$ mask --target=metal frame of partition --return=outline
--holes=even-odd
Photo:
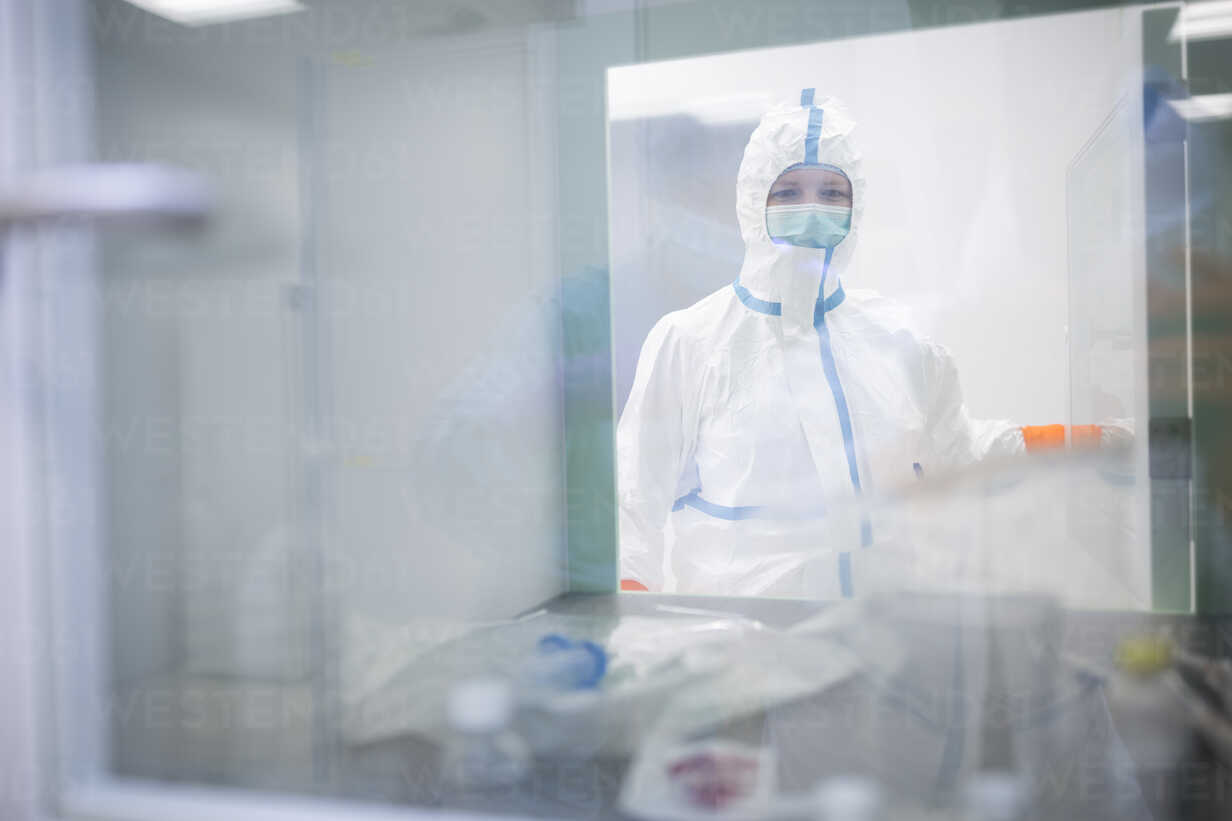
[[[1,513],[5,593],[4,642],[10,666],[0,707],[0,747],[6,751],[6,781],[0,793],[0,808],[13,817],[42,817],[54,810],[61,786],[72,780],[98,779],[108,744],[107,665],[104,655],[105,605],[100,596],[103,577],[99,499],[99,459],[94,434],[99,380],[94,360],[86,354],[68,377],[58,351],[94,352],[96,324],[88,266],[93,254],[92,233],[81,225],[41,221],[37,224],[11,224],[0,229],[0,404],[4,410],[0,436],[9,439],[0,450],[6,484]],[[0,99],[7,109],[0,121],[0,183],[12,183],[35,169],[82,162],[90,158],[92,86],[85,14],[77,0],[1,0],[0,5]]]
[[[44,576],[40,553],[38,473],[35,449],[40,437],[39,419],[35,410],[29,367],[33,359],[29,271],[33,256],[29,238],[0,228],[0,477],[0,574],[5,591],[0,596],[0,644],[7,649],[6,674],[0,678],[0,749],[4,750],[5,785],[0,795],[0,813],[17,818],[34,818],[42,812],[46,774],[47,709],[44,649],[40,639],[45,609],[38,580]],[[9,106],[29,107],[31,96],[20,80],[33,68],[31,43],[23,36],[33,24],[31,4],[0,0],[0,98]],[[15,117],[0,117],[0,186],[30,165],[32,149],[28,134]]]
[[[1144,185],[1147,291],[1145,296],[1146,320],[1148,407],[1147,429],[1151,508],[1152,601],[1154,609],[1186,613],[1193,608],[1194,570],[1192,528],[1192,438],[1189,434],[1192,406],[1189,366],[1192,354],[1187,340],[1182,362],[1171,356],[1149,355],[1163,339],[1176,333],[1177,317],[1172,316],[1164,293],[1182,293],[1189,302],[1187,257],[1178,260],[1173,250],[1189,246],[1187,171],[1188,141],[1184,121],[1171,112],[1166,101],[1182,91],[1185,80],[1184,44],[1167,40],[1180,9],[1173,5],[1143,11],[1143,117],[1148,126],[1144,146]],[[1188,327],[1188,308],[1180,320]],[[1178,222],[1175,215],[1185,213],[1187,219]]]

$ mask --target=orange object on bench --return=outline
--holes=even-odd
[[[1071,446],[1075,449],[1096,449],[1100,446],[1102,429],[1100,425],[1075,425],[1071,427]]]
[[[1065,448],[1065,426],[1060,424],[1052,425],[1030,426],[1021,426],[1025,445],[1028,452],[1035,452],[1047,450]]]
[[[1064,448],[1066,444],[1065,426],[1060,424],[1029,426],[1021,426],[1025,445],[1028,452],[1036,452]],[[1100,443],[1102,428],[1098,425],[1073,425],[1071,429],[1071,446],[1077,449],[1098,448]]]
[[[649,592],[647,587],[640,582],[630,579],[622,579],[620,583],[620,590],[625,591],[630,591]]]

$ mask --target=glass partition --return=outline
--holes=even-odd
[[[1222,453],[1194,453],[1190,440],[1218,443],[1223,327],[1212,295],[1205,370],[1194,360],[1190,208],[1206,225],[1203,294],[1220,294],[1227,134],[1187,121],[1177,8],[1101,5],[1057,15],[1053,4],[687,0],[530,0],[408,3],[311,0],[282,15],[186,26],[117,0],[82,6],[96,159],[187,167],[211,182],[216,207],[206,224],[174,233],[99,233],[24,295],[38,306],[39,414],[46,410],[48,608],[53,628],[54,810],[67,817],[243,816],[465,810],[487,815],[670,818],[1200,818],[1227,812],[1227,721],[1214,698],[1230,648],[1220,622],[1190,612],[1221,592],[1222,512],[1194,525],[1220,537],[1190,547],[1191,464],[1221,476]],[[79,509],[62,498],[88,462],[76,448],[96,452],[102,469]],[[1195,398],[1154,381],[1192,368]],[[103,553],[85,557],[72,529],[94,528]],[[1210,54],[1206,94],[1228,91]],[[1161,515],[1161,481],[1183,491]],[[105,799],[117,784],[142,800]]]
[[[609,160],[613,331],[623,575],[656,591],[842,599],[883,581],[859,578],[860,558],[900,533],[865,516],[846,538],[828,507],[895,509],[895,495],[922,482],[948,481],[956,472],[1046,450],[1098,451],[1107,465],[1072,474],[1068,500],[1047,509],[1051,535],[1108,575],[1110,587],[1072,588],[1068,561],[1053,565],[1055,577],[1033,572],[1031,585],[1065,595],[1070,606],[1150,609],[1151,562],[1146,438],[1134,434],[1147,414],[1140,13],[1111,10],[854,38],[617,67],[608,70]],[[769,228],[790,229],[813,206],[823,220],[840,195],[851,216],[815,250],[801,252]],[[786,169],[813,164],[854,179],[854,194],[781,188]],[[793,298],[804,306],[795,326],[788,316]]]

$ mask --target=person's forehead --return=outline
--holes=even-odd
[[[803,167],[788,170],[782,173],[776,180],[776,185],[790,183],[802,185],[821,184],[843,184],[847,183],[847,177],[841,172],[837,170],[823,167]]]

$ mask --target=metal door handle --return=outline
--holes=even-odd
[[[69,219],[127,224],[152,222],[191,225],[203,222],[213,209],[213,197],[203,175],[189,170],[152,164],[89,164],[53,167],[32,172],[0,187],[0,230],[14,226]]]

